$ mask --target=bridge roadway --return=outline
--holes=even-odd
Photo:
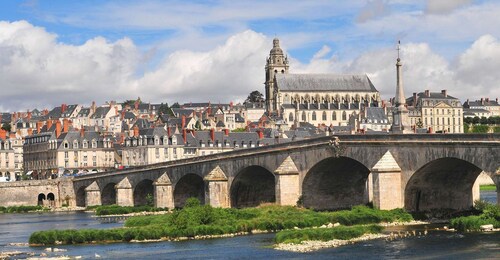
[[[475,182],[479,174],[483,171],[492,178],[497,187],[497,197],[500,202],[500,134],[444,134],[424,135],[414,134],[409,135],[340,135],[323,137],[222,153],[126,169],[46,181],[34,181],[0,184],[0,205],[33,205],[50,196],[52,205],[86,206],[116,204],[126,206],[147,204],[148,193],[158,207],[182,207],[188,197],[198,197],[202,202],[219,207],[244,207],[255,206],[265,202],[273,202],[283,205],[296,205],[298,201],[306,207],[318,209],[338,209],[371,202],[378,208],[387,209],[403,207],[412,211],[422,211],[441,208],[468,209],[479,196],[478,187]]]

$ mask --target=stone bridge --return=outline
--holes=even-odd
[[[30,195],[16,196],[17,190],[0,184],[0,194],[10,194],[0,198],[0,205],[33,204],[39,197],[41,189],[54,194],[56,207],[65,204],[83,206],[116,204],[124,206],[143,205],[152,199],[157,207],[182,207],[188,197],[198,197],[202,202],[218,207],[252,207],[268,201],[283,205],[296,205],[298,201],[306,207],[317,209],[338,209],[371,202],[378,208],[387,209],[403,207],[411,211],[422,211],[441,208],[464,209],[471,207],[479,195],[475,180],[483,171],[492,178],[497,187],[497,201],[500,201],[500,134],[465,135],[461,134],[431,135],[349,135],[329,136],[269,146],[246,149],[122,170],[86,175],[64,180],[48,182],[44,188],[35,189],[27,184],[23,191]]]

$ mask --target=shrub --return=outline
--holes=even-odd
[[[299,243],[306,240],[315,240],[326,241],[336,239],[346,240],[362,236],[363,234],[370,233],[379,233],[382,231],[382,227],[377,225],[361,226],[341,226],[333,228],[319,228],[313,229],[291,230],[280,231],[276,235],[275,241],[278,243]]]

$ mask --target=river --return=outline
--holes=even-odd
[[[453,258],[466,259],[500,259],[500,233],[460,233],[431,230],[427,236],[405,238],[393,241],[377,240],[362,242],[337,248],[325,249],[310,253],[295,253],[279,251],[272,249],[274,234],[262,234],[230,238],[173,242],[141,243],[121,243],[94,245],[76,245],[56,246],[67,252],[44,252],[45,247],[12,246],[8,243],[27,243],[30,234],[36,230],[59,229],[105,228],[122,226],[122,223],[114,223],[102,224],[93,218],[92,214],[80,212],[51,212],[49,213],[10,214],[0,214],[0,252],[15,251],[32,252],[38,255],[45,253],[49,256],[81,256],[85,259],[93,259],[97,256],[107,259],[218,259],[243,259],[247,258],[258,259],[300,259],[313,258],[344,259],[348,258],[381,259],[449,259]],[[416,227],[389,227],[385,232],[404,231],[417,229],[423,232],[424,226]],[[481,192],[481,197],[490,201],[497,201],[495,192]],[[20,260],[28,255],[19,255]]]

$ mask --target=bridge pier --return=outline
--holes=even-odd
[[[403,207],[402,199],[401,180],[401,176],[402,174],[401,169],[390,152],[391,151],[387,151],[372,169],[373,191],[373,206],[379,209],[388,210]]]
[[[96,181],[92,182],[88,187],[85,188],[85,194],[86,200],[85,198],[86,206],[85,204],[86,207],[91,206],[97,206],[101,205],[101,194],[100,189]]]
[[[122,206],[134,206],[133,192],[132,187],[129,180],[128,181],[128,177],[126,177],[116,185],[116,191],[117,197],[116,195],[117,201],[117,205]]]
[[[228,180],[222,169],[218,166],[212,170],[204,179],[205,183],[205,204],[215,207],[227,208],[230,207],[229,201],[229,197]]]
[[[295,164],[289,155],[275,171],[276,185],[275,192],[276,190],[276,203],[279,205],[289,205],[296,206],[300,195],[299,191],[300,183],[299,172]]]
[[[166,172],[159,178],[153,184],[155,188],[155,207],[162,208],[174,209],[174,202],[173,189],[172,184]]]

